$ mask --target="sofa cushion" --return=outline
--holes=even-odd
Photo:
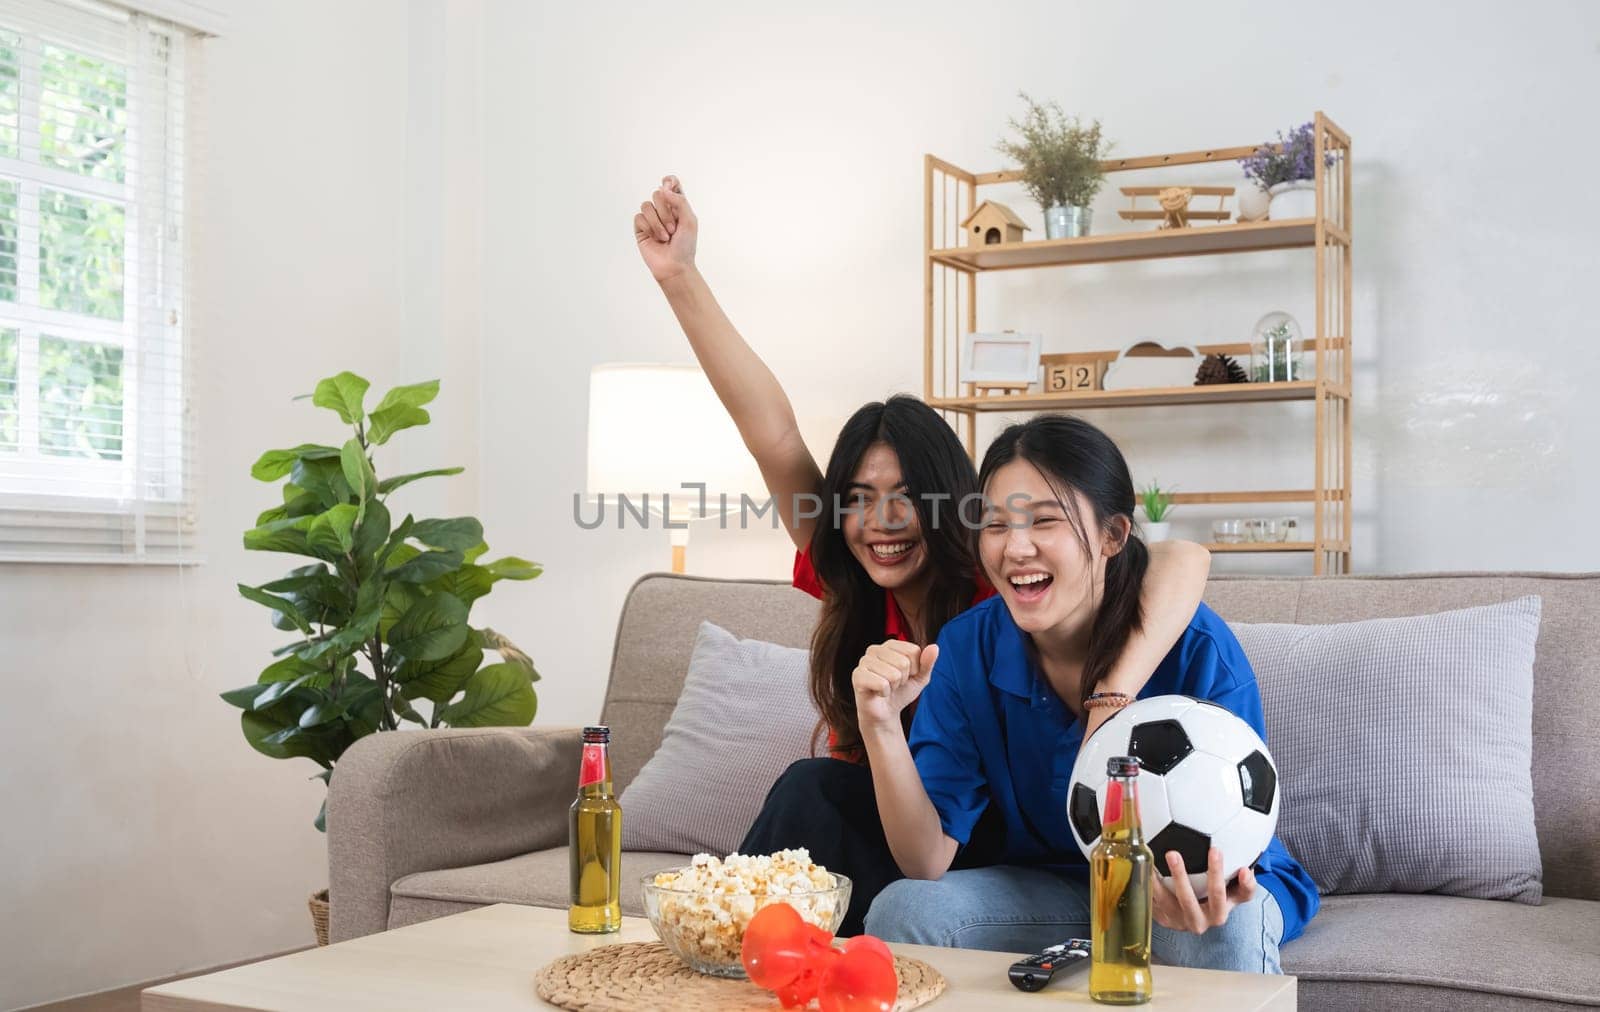
[[[566,909],[570,902],[570,871],[568,847],[563,846],[478,865],[413,873],[392,883],[389,929],[489,904],[505,902]],[[645,875],[689,863],[687,854],[624,851],[621,863],[621,905],[624,915],[643,916],[640,882]]]
[[[1533,732],[1533,783],[1543,870],[1543,895],[1600,900],[1600,848],[1592,844],[1600,835],[1600,736],[1593,731],[1600,708],[1600,642],[1594,618],[1600,614],[1600,573],[1466,572],[1312,577],[1212,576],[1205,594],[1206,603],[1228,622],[1323,624],[1426,614],[1538,595],[1541,599],[1540,627],[1534,666]]]
[[[1283,972],[1298,975],[1302,1007],[1423,1009],[1536,1008],[1538,1000],[1564,1006],[1600,1007],[1600,902],[1549,897],[1539,906],[1429,895],[1355,895],[1327,897],[1302,936],[1282,949]]]
[[[727,580],[677,574],[655,573],[642,576],[629,590],[619,620],[601,721],[613,728],[611,755],[616,788],[625,790],[661,742],[665,724],[681,694],[700,621],[710,621],[738,636],[799,648],[807,648],[820,603],[785,580]]]
[[[771,786],[791,763],[809,755],[819,718],[808,693],[808,651],[736,636],[709,622],[701,622],[682,692],[664,730],[661,745],[622,794],[622,846],[627,849],[726,855],[735,851],[756,817]]]
[[[1541,893],[1541,865],[1535,828],[1531,772],[1532,671],[1541,605],[1537,596],[1431,615],[1316,626],[1241,623],[1233,627],[1258,676],[1271,746],[1282,778],[1283,804],[1278,833],[1325,893],[1424,892],[1538,903]]]

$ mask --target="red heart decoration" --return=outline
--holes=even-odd
[[[868,943],[857,943],[853,948],[849,946],[823,976],[818,991],[819,1004],[823,1012],[891,1012],[897,999],[898,983],[891,954],[889,959],[883,958],[888,948],[875,938],[882,951]]]
[[[775,995],[779,1000],[781,1005],[786,1008],[803,1008],[816,996],[819,984],[819,977],[808,969],[793,981],[786,985],[775,989]]]
[[[741,948],[742,962],[753,984],[775,993],[784,1008],[804,1008],[815,996],[824,1012],[891,1012],[899,992],[892,951],[880,940],[871,936],[858,936],[847,941],[842,951],[834,947],[832,934],[803,920],[794,908],[785,903],[774,903],[758,911],[746,927]]]
[[[809,922],[805,922],[807,952],[815,955],[818,951],[836,952],[833,947],[834,938],[831,933]]]
[[[776,903],[762,908],[753,916],[745,930],[741,948],[742,963],[751,981],[760,987],[770,990],[786,987],[797,980],[806,970],[812,958],[810,926],[803,921],[793,907],[785,903]]]
[[[889,965],[893,970],[894,964],[894,956],[888,946],[881,939],[866,934],[849,938],[844,945],[844,952],[848,953],[858,950],[864,950],[879,954]]]

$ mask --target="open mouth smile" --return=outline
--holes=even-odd
[[[873,557],[880,565],[889,566],[897,565],[909,558],[917,543],[913,541],[897,541],[877,543],[868,545]]]
[[[1049,574],[1036,571],[1010,574],[1007,578],[1015,598],[1020,604],[1030,604],[1038,602],[1046,596],[1054,578]]]

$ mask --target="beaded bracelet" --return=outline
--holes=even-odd
[[[1108,708],[1120,708],[1129,705],[1133,702],[1132,698],[1125,693],[1115,692],[1097,692],[1090,695],[1085,701],[1084,706],[1089,709]]]

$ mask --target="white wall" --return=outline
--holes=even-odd
[[[992,146],[1021,107],[1018,89],[1100,119],[1126,156],[1256,142],[1324,110],[1353,135],[1355,160],[1356,570],[1600,569],[1600,543],[1588,525],[1600,478],[1583,464],[1600,429],[1600,338],[1591,305],[1595,215],[1578,194],[1600,142],[1588,124],[1600,85],[1600,8],[1585,3],[1456,4],[1447,20],[1430,6],[1356,1],[1311,20],[1303,8],[1275,3],[1148,6],[1044,0],[986,6],[920,1],[868,5],[821,3],[792,8],[689,2],[630,16],[580,6],[490,2],[485,47],[484,223],[483,517],[496,539],[548,565],[531,605],[488,601],[496,625],[529,644],[543,672],[541,721],[572,723],[597,716],[621,596],[639,573],[667,566],[662,532],[576,529],[569,496],[583,485],[586,373],[599,361],[689,359],[687,344],[632,245],[630,218],[663,174],[678,173],[701,218],[700,264],[731,317],[785,383],[819,459],[851,409],[895,391],[920,392],[922,154],[930,152],[979,171],[1003,166]],[[979,328],[1041,329],[1051,349],[1117,348],[1139,336],[1236,341],[1264,311],[1285,307],[1311,327],[1311,253],[1298,252],[997,275],[980,279]],[[1310,406],[1303,404],[1091,414],[1121,442],[1139,479],[1155,476],[1189,490],[1310,486]],[[688,550],[691,573],[785,576],[791,555],[783,535],[695,530]],[[1309,572],[1309,559],[1217,558],[1214,570]],[[1203,538],[1210,515],[1180,509],[1177,534]],[[1109,192],[1096,205],[1102,230],[1123,228]],[[1040,229],[1039,212],[1019,190],[1002,197]],[[1165,178],[1209,182],[1202,171]]]
[[[276,492],[248,477],[249,464],[266,447],[342,439],[336,417],[290,398],[345,367],[370,377],[376,398],[389,384],[443,377],[435,430],[403,433],[385,450],[380,468],[476,463],[476,168],[473,76],[460,74],[462,54],[478,40],[437,4],[295,2],[235,4],[226,37],[207,42],[196,257],[198,370],[194,389],[199,431],[204,565],[190,568],[0,566],[0,634],[9,703],[0,710],[7,774],[0,782],[0,1008],[9,1008],[281,951],[310,942],[306,896],[327,884],[324,838],[310,825],[324,790],[308,761],[270,761],[245,745],[236,716],[215,694],[252,681],[281,638],[234,589],[235,582],[262,582],[294,565],[289,557],[243,552],[239,536]],[[466,477],[417,490],[409,501],[422,510],[474,511],[478,485]],[[455,13],[477,23],[469,3]]]

